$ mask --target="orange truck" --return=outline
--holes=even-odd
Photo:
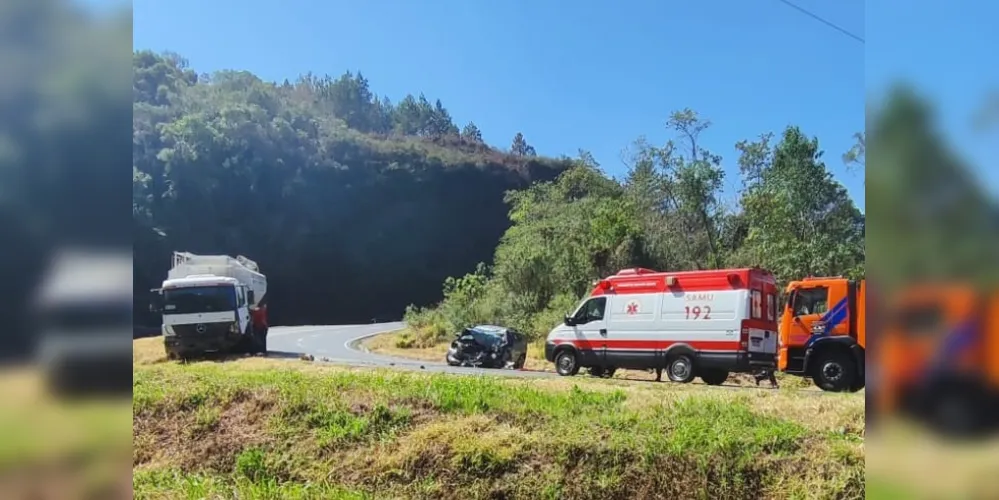
[[[872,380],[873,400],[868,406],[868,414],[899,413],[914,417],[944,434],[959,435],[995,430],[999,414],[999,295],[993,291],[983,293],[963,283],[933,283],[906,287],[895,295],[884,311],[885,325],[878,333],[876,350],[872,353],[878,375]]]
[[[812,378],[817,386],[824,390],[838,392],[848,391],[855,392],[865,387],[866,351],[865,305],[866,297],[866,280],[855,281],[842,277],[815,278],[811,277],[789,283],[786,289],[786,298],[779,327],[778,369],[783,372]]]

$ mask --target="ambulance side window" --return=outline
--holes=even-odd
[[[828,308],[828,287],[814,287],[816,288],[799,289],[795,295],[792,309],[795,316],[799,316],[815,314],[822,314],[826,312]]]
[[[751,318],[756,319],[763,319],[762,306],[762,293],[758,290],[751,290]]]
[[[598,298],[593,298],[586,302],[578,311],[575,318],[577,324],[585,324],[590,322],[603,320],[607,301],[606,297],[596,297]]]

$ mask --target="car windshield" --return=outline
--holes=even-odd
[[[201,286],[195,287],[163,289],[163,314],[185,314],[230,311],[236,309],[236,299],[235,288],[231,286]]]

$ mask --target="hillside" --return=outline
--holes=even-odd
[[[506,152],[483,143],[480,130],[470,122],[460,131],[441,102],[407,95],[397,106],[373,94],[360,72],[335,78],[306,75],[294,82],[268,83],[247,72],[226,71],[200,76],[177,55],[136,52],[133,57],[133,221],[135,252],[135,290],[156,288],[167,272],[171,251],[244,254],[258,261],[269,278],[271,319],[275,323],[350,323],[398,317],[408,303],[431,303],[440,299],[440,284],[447,276],[463,274],[490,257],[509,222],[503,193],[553,178],[572,162],[538,157],[520,134]],[[136,322],[155,324],[158,320],[146,314],[147,295],[136,293]]]

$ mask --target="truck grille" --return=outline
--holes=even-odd
[[[172,327],[175,333],[178,337],[203,337],[222,336],[228,333],[231,326],[231,322],[220,322],[216,323],[205,323],[199,324],[204,326],[204,332],[198,332],[198,324],[173,325]]]

